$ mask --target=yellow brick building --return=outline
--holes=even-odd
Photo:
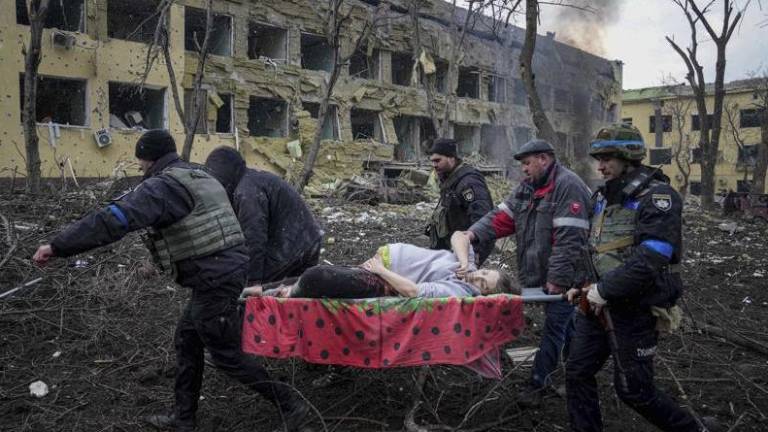
[[[692,92],[686,84],[628,90],[624,91],[621,115],[622,121],[636,126],[642,134],[649,152],[644,163],[654,166],[661,165],[664,172],[670,176],[673,185],[679,189],[684,178],[675,160],[675,153],[680,149],[681,163],[690,165],[689,192],[695,195],[699,193],[701,174],[699,161],[700,153],[698,148],[699,132],[698,112]],[[757,90],[758,80],[740,80],[726,84],[725,108],[722,119],[723,128],[720,141],[716,171],[715,187],[717,191],[743,191],[752,177],[757,147],[761,140]],[[713,101],[711,85],[707,85],[707,107],[711,117]],[[661,133],[656,132],[656,115],[661,117]]]

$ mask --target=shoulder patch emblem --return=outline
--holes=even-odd
[[[470,188],[468,188],[462,191],[462,195],[465,200],[469,202],[473,201],[474,197],[474,191]]]
[[[671,200],[671,194],[652,194],[651,199],[654,206],[658,209],[665,212],[670,210],[672,205]]]
[[[580,203],[576,202],[572,202],[570,205],[570,212],[574,215],[578,215],[580,212],[582,208],[582,206]]]

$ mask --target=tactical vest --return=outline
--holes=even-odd
[[[440,199],[431,216],[428,228],[430,239],[430,247],[434,249],[449,246],[449,240],[454,231],[458,229],[467,229],[470,224],[470,218],[461,207],[461,198],[454,188],[463,177],[470,174],[473,170],[470,166],[461,164],[457,166],[441,186],[440,195]]]
[[[179,182],[192,196],[194,204],[192,211],[182,219],[167,227],[157,230],[150,230],[148,246],[156,262],[163,271],[175,270],[174,263],[186,259],[204,257],[243,243],[244,239],[241,228],[224,189],[218,181],[202,170],[183,168],[169,168],[162,172]]]

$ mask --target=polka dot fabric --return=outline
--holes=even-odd
[[[255,355],[276,358],[300,357],[307,362],[373,368],[380,368],[440,364],[462,365],[471,367],[484,375],[500,378],[498,365],[499,347],[517,338],[524,328],[523,305],[520,296],[497,295],[496,296],[428,299],[412,299],[393,297],[358,300],[301,299],[281,299],[273,297],[252,297],[247,300],[243,323],[242,346],[244,351]]]

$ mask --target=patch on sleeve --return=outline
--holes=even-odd
[[[573,215],[577,215],[581,212],[582,206],[580,203],[576,202],[572,202],[570,205],[570,211]]]
[[[665,212],[670,210],[672,205],[672,200],[670,194],[652,194],[651,199],[654,206],[658,209]]]
[[[463,190],[461,194],[466,201],[469,202],[473,201],[474,197],[474,191],[470,188],[466,188],[468,189]]]

